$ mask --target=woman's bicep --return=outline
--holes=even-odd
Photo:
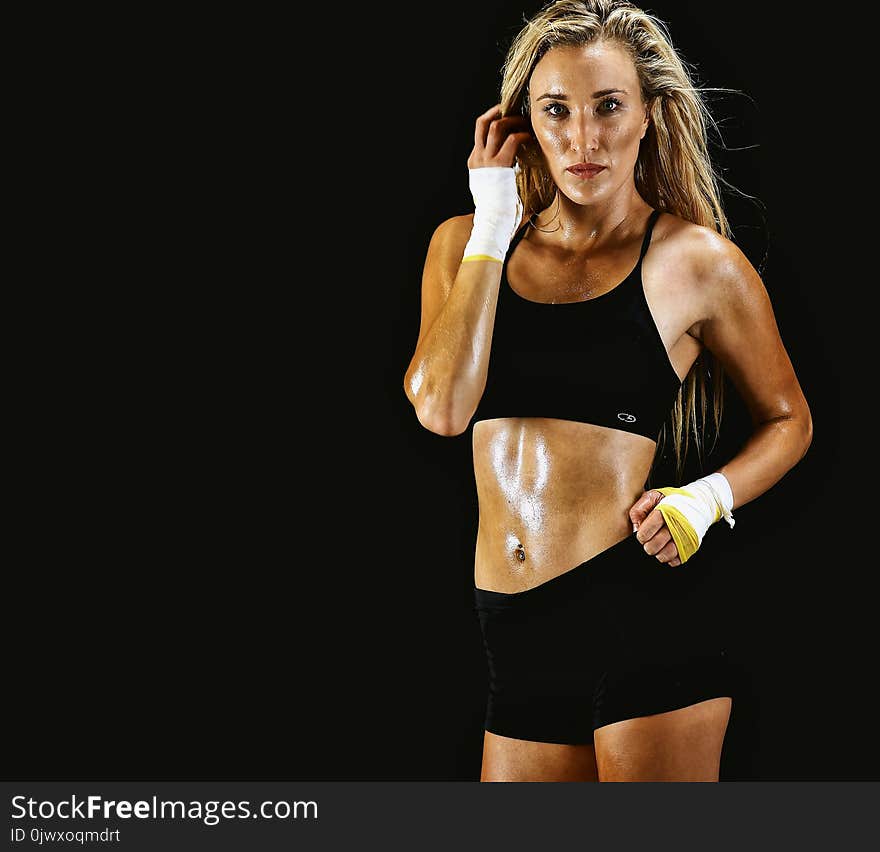
[[[701,325],[701,338],[706,347],[719,359],[742,397],[755,423],[795,416],[809,416],[809,409],[790,359],[781,338],[769,295],[758,273],[737,246],[728,240],[718,240],[712,251],[711,263],[705,267],[709,272],[706,317]]]

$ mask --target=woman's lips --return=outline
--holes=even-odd
[[[570,167],[566,170],[578,178],[585,179],[591,179],[604,170],[605,166],[577,166],[573,167]]]

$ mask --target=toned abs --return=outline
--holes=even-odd
[[[593,425],[545,418],[505,418],[478,422],[473,429],[473,455],[479,510],[474,579],[477,587],[507,593],[522,591],[534,587],[594,556],[633,532],[627,511],[641,494],[655,453],[655,442],[642,436]]]
[[[643,492],[656,449],[656,442],[641,435],[591,424],[548,418],[527,417],[481,420],[473,425],[473,461],[479,508],[474,577],[476,587],[510,594],[530,589],[580,564],[633,533],[628,511]],[[670,358],[678,375],[685,376],[702,348],[700,342],[688,333],[698,311],[692,299],[681,295],[681,268],[670,245],[664,246],[659,222],[654,237],[655,249],[646,255],[642,271],[646,294]],[[521,290],[537,290],[527,285],[547,279],[547,265],[540,275],[538,262],[529,263],[529,246],[520,249],[517,281]],[[619,281],[632,265],[637,244],[622,262],[619,257],[602,270],[604,281]],[[565,292],[561,281],[556,281],[555,293]]]

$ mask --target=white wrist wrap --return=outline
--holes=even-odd
[[[675,543],[682,563],[691,557],[699,547],[708,528],[723,517],[731,528],[736,524],[732,515],[733,497],[729,482],[723,474],[716,472],[679,488],[669,487],[654,489],[665,495],[656,507],[662,514]]]
[[[465,248],[462,262],[485,260],[504,261],[510,242],[523,214],[523,206],[518,194],[516,182],[517,169],[513,167],[482,167],[469,170],[469,184],[475,207],[474,220],[470,238]]]

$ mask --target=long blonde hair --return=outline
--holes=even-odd
[[[528,21],[512,41],[503,66],[500,98],[502,114],[530,114],[528,83],[536,64],[549,49],[558,46],[580,46],[596,40],[614,41],[628,50],[635,64],[650,120],[635,167],[634,178],[637,191],[651,207],[716,230],[729,239],[732,233],[721,203],[717,176],[708,152],[707,125],[718,128],[705,102],[690,73],[673,46],[665,23],[626,0],[558,0],[548,3]],[[705,435],[698,432],[697,411],[704,434],[709,379],[714,379],[713,410],[716,439],[720,429],[724,400],[724,368],[707,348],[703,350],[686,376],[672,409],[671,418],[678,481],[682,479],[689,442],[687,423],[691,428],[702,464]],[[520,197],[529,217],[548,208],[559,190],[534,146],[521,146],[517,158],[520,169],[517,180]],[[664,423],[652,468],[653,473],[667,434]]]

